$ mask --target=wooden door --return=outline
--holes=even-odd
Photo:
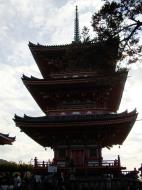
[[[72,158],[74,165],[74,166],[83,167],[84,165],[84,151],[82,150],[72,150]]]

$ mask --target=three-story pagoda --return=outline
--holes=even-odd
[[[117,42],[112,40],[101,43],[80,43],[77,8],[76,10],[75,39],[71,44],[67,45],[52,46],[29,43],[29,47],[37,65],[43,77],[42,80],[34,77],[29,78],[23,74],[22,81],[46,116],[40,117],[31,117],[24,115],[24,117],[15,116],[14,121],[19,128],[34,140],[44,147],[51,147],[54,151],[54,164],[59,169],[65,170],[73,166],[76,170],[80,170],[111,173],[121,172],[122,168],[119,158],[112,163],[105,163],[102,156],[102,150],[105,146],[109,148],[115,145],[122,145],[136,120],[137,114],[136,110],[129,112],[125,111],[121,113],[116,113],[119,107],[123,92],[128,73],[127,69],[116,70],[116,64],[113,59],[112,54],[117,56]]]

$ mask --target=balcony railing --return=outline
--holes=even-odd
[[[53,166],[58,168],[59,169],[66,169],[66,170],[72,167],[76,168],[77,169],[81,169],[83,170],[96,168],[100,168],[101,169],[106,168],[110,169],[109,168],[125,169],[121,166],[120,162],[120,158],[118,156],[118,159],[112,160],[104,160],[100,162],[99,160],[89,160],[87,161],[83,164],[70,166],[68,162],[65,161],[67,160],[59,160],[55,163],[52,161],[38,161],[38,160],[36,157],[34,160],[34,167],[37,168],[43,169],[46,168]]]
[[[119,156],[117,160],[103,160],[100,165],[100,163],[96,161],[90,160],[88,161],[88,165],[81,167],[82,166],[78,167],[71,168],[67,167],[66,162],[64,161],[59,161],[55,164],[54,162],[50,161],[38,161],[35,157],[34,164],[35,170],[38,169],[36,170],[42,174],[42,172],[46,171],[45,175],[47,175],[51,176],[55,178],[60,174],[63,172],[64,174],[64,182],[63,184],[66,189],[70,189],[72,190],[77,189],[82,190],[86,188],[87,189],[92,189],[103,190],[101,189],[110,190],[120,190],[125,189],[142,190],[142,183],[138,178],[138,172],[135,168],[133,171],[123,171],[121,166]],[[58,168],[58,175],[56,175],[57,170]],[[94,173],[97,171],[99,173]],[[54,187],[55,183],[53,183]]]

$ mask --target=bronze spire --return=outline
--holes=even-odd
[[[80,38],[79,29],[79,17],[78,12],[78,8],[76,5],[75,19],[74,32],[74,42],[76,43],[80,42]]]

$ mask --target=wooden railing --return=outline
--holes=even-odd
[[[92,189],[103,190],[101,189],[110,190],[120,190],[125,189],[142,190],[142,183],[138,178],[138,172],[135,168],[133,171],[123,171],[121,166],[119,156],[117,160],[102,160],[101,165],[97,163],[94,162],[92,168],[91,172],[89,172],[90,167],[74,168],[70,168],[65,165],[65,167],[61,168],[59,168],[58,174],[63,172],[65,174],[64,187],[66,187],[66,189],[72,189],[70,190],[78,189],[82,190],[85,188],[89,190]],[[54,174],[58,171],[53,172],[53,169],[57,169],[59,167],[56,165],[51,161],[39,161],[36,157],[34,161],[34,166],[37,170],[39,173],[39,170],[43,176],[43,171],[46,171],[45,175],[49,175],[54,177],[59,175]],[[102,171],[100,174],[100,172],[96,174],[97,173],[92,173],[92,171]],[[109,173],[109,171],[114,171],[114,173],[112,172]],[[51,169],[49,173],[49,168]],[[52,171],[52,175],[50,174]],[[54,182],[53,187],[55,184]]]
[[[49,161],[38,161],[38,160],[35,156],[34,162],[34,166],[35,168],[39,167],[42,168],[46,168],[51,165],[53,165],[53,162]]]
[[[119,156],[118,159],[112,160],[104,160],[101,162],[94,160],[88,160],[88,162],[83,165],[77,166],[74,167],[79,168],[77,167],[82,168],[80,167],[84,168],[90,168],[103,167],[101,168],[106,167],[111,167],[111,168],[115,167],[119,168],[117,167],[121,167],[120,160]],[[38,160],[36,157],[34,160],[34,167],[36,168],[40,167],[41,168],[46,168],[50,166],[56,166],[60,168],[61,166],[61,168],[65,168],[69,167],[65,160],[59,161],[55,164],[53,161],[38,161]]]

